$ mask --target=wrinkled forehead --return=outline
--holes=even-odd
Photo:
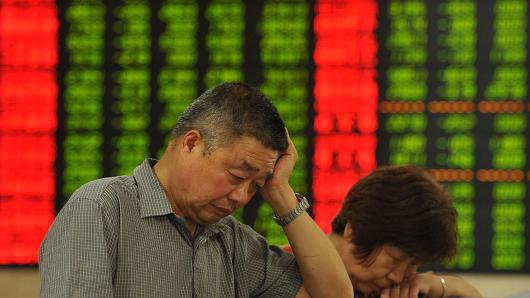
[[[250,174],[260,174],[260,172],[262,172],[261,174],[268,177],[272,176],[273,172],[274,166],[278,158],[274,158],[267,161],[262,165],[253,164],[250,160],[250,162],[244,159],[240,160],[238,164],[236,166],[237,169],[247,172]]]
[[[273,149],[264,146],[256,140],[252,138],[247,138],[243,137],[231,145],[218,149],[223,155],[229,159],[233,167],[252,174],[260,173],[271,174],[277,161],[280,156],[279,152]]]

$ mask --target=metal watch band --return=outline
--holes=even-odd
[[[281,218],[279,218],[275,216],[273,218],[275,222],[281,226],[284,226],[290,223],[298,217],[309,208],[309,203],[307,199],[302,195],[298,193],[294,193],[299,201],[296,207],[290,211],[287,215]]]

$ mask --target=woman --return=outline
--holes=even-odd
[[[341,209],[332,223],[332,233],[328,236],[342,258],[358,297],[419,297],[423,296],[436,298],[460,296],[465,297],[481,297],[480,293],[462,278],[452,275],[438,275],[432,272],[416,273],[417,267],[424,264],[442,261],[453,257],[456,251],[456,213],[450,197],[441,185],[425,170],[412,166],[391,166],[380,168],[361,180],[349,191]]]

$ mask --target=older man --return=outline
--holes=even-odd
[[[339,257],[329,241],[305,211],[308,206],[306,199],[294,193],[288,182],[297,154],[277,111],[265,96],[257,90],[243,83],[226,83],[207,91],[194,101],[177,122],[167,149],[159,161],[148,159],[135,169],[132,175],[106,178],[88,183],[75,192],[56,218],[41,246],[40,255],[41,297],[300,297],[352,297],[354,291]],[[269,248],[264,238],[229,215],[244,204],[258,191],[271,206],[293,249],[296,259],[276,248]]]

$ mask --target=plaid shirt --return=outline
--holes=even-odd
[[[302,281],[293,256],[267,244],[265,239],[250,228],[229,216],[215,224],[198,226],[195,237],[191,236],[184,219],[174,214],[163,190],[151,167],[157,161],[146,160],[134,170],[133,175],[105,178],[88,183],[75,192],[56,218],[42,244],[39,255],[41,282],[40,297],[267,297],[294,297],[301,286]]]

